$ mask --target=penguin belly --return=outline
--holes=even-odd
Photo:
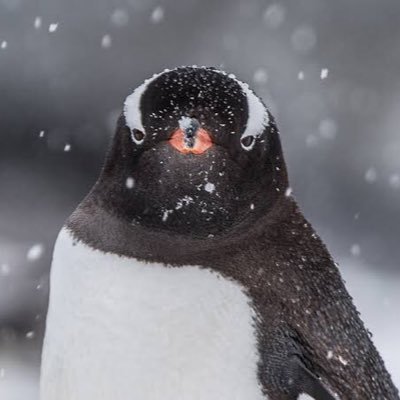
[[[174,267],[140,261],[97,250],[74,240],[68,230],[64,229],[60,232],[55,248],[51,276],[50,300],[42,359],[41,382],[41,400],[251,400],[265,400],[257,375],[258,356],[255,320],[256,316],[249,298],[240,285],[206,269],[192,266]]]

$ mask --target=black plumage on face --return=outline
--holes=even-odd
[[[193,68],[180,68],[157,75],[139,87],[126,99],[124,111],[119,120],[116,133],[101,177],[98,184],[107,200],[107,207],[114,213],[128,222],[159,229],[197,236],[205,236],[223,233],[238,224],[251,221],[253,216],[271,206],[279,195],[284,193],[287,183],[286,171],[279,141],[279,137],[273,118],[261,101],[248,87],[233,76],[210,68]],[[135,180],[135,187],[131,190],[124,185],[129,176]]]

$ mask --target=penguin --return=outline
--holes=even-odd
[[[399,399],[398,393],[345,287],[338,269],[327,249],[301,212],[291,193],[277,125],[273,116],[260,98],[244,83],[231,74],[209,67],[181,67],[156,74],[142,84],[127,97],[100,176],[91,191],[67,220],[56,241],[50,277],[50,296],[42,358],[40,389],[40,400],[292,400],[299,399],[332,400]]]

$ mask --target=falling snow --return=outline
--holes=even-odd
[[[345,367],[348,363],[348,361],[343,358],[343,357],[339,355],[338,358],[339,362],[343,364]]]
[[[291,8],[283,2],[275,2],[269,4],[258,10],[252,14],[250,13],[251,19],[249,19],[253,25],[254,21],[258,21],[259,27],[254,27],[254,29],[255,43],[257,43],[258,28],[260,29],[267,48],[271,48],[276,49],[271,44],[276,45],[277,49],[281,39],[283,41],[281,47],[285,48],[292,46],[293,51],[289,51],[283,54],[278,52],[280,63],[282,58],[282,65],[285,65],[281,73],[277,67],[277,63],[266,54],[263,55],[252,63],[249,68],[242,70],[244,71],[237,70],[238,74],[242,74],[248,77],[257,85],[256,89],[261,92],[265,100],[269,100],[268,95],[265,94],[267,86],[263,86],[270,82],[272,87],[282,81],[282,76],[291,77],[291,84],[296,78],[296,72],[298,81],[307,81],[296,84],[295,80],[293,89],[290,85],[282,86],[287,92],[287,98],[291,101],[285,104],[285,100],[288,100],[283,97],[279,101],[286,106],[280,107],[281,114],[280,119],[289,119],[289,124],[291,120],[295,121],[294,126],[299,128],[299,135],[301,142],[300,148],[305,145],[303,140],[305,140],[307,146],[314,149],[310,150],[307,150],[306,154],[315,155],[319,159],[320,155],[319,150],[325,151],[321,157],[329,157],[330,164],[326,163],[325,167],[330,167],[335,168],[337,164],[334,164],[336,155],[337,155],[333,150],[334,145],[339,144],[334,141],[337,138],[341,140],[340,145],[344,146],[349,143],[350,145],[354,143],[356,145],[354,149],[354,159],[361,160],[360,156],[360,148],[365,149],[365,154],[367,154],[369,158],[363,158],[364,162],[369,163],[375,162],[378,168],[372,167],[368,167],[369,164],[362,164],[365,166],[360,169],[351,164],[352,162],[353,152],[351,153],[350,159],[347,171],[349,171],[348,184],[352,179],[373,184],[379,179],[379,181],[382,185],[382,193],[386,190],[387,196],[394,200],[392,203],[398,202],[400,185],[400,173],[396,147],[397,137],[397,106],[396,107],[394,122],[388,122],[386,108],[387,102],[384,91],[380,90],[376,90],[377,93],[374,92],[375,88],[379,88],[379,86],[375,85],[377,81],[376,77],[378,73],[375,71],[375,77],[373,76],[374,72],[374,63],[372,62],[368,68],[368,78],[365,83],[363,80],[363,74],[359,74],[359,79],[357,83],[360,87],[353,87],[356,85],[344,85],[343,82],[338,82],[338,86],[337,88],[329,86],[329,90],[332,90],[331,93],[324,95],[320,95],[320,93],[314,97],[308,97],[304,96],[304,102],[299,106],[303,97],[300,97],[299,93],[295,93],[298,88],[302,89],[297,91],[302,93],[306,91],[310,92],[315,91],[316,93],[316,86],[326,89],[326,85],[331,83],[331,77],[339,81],[338,71],[333,70],[331,71],[326,68],[320,69],[321,63],[326,61],[327,59],[322,56],[320,51],[323,47],[325,52],[327,48],[323,39],[329,37],[325,34],[329,33],[325,27],[316,24],[315,27],[308,25],[299,26],[295,24],[309,23],[315,19],[311,19],[313,10],[309,10],[310,17],[302,20],[292,13]],[[394,372],[393,377],[398,379],[400,369],[395,365],[398,364],[397,358],[392,354],[397,352],[392,349],[397,350],[397,340],[395,332],[398,332],[398,327],[397,320],[393,319],[393,325],[390,325],[390,329],[387,327],[388,317],[384,320],[380,313],[382,305],[388,307],[388,311],[385,307],[385,313],[390,312],[391,308],[395,308],[398,303],[397,298],[394,294],[391,298],[386,297],[385,289],[393,286],[396,291],[395,278],[393,281],[389,278],[381,278],[383,279],[387,279],[387,282],[378,284],[379,290],[375,290],[377,286],[377,279],[381,279],[379,273],[370,273],[368,268],[360,267],[359,271],[354,273],[354,277],[352,278],[354,289],[360,288],[358,294],[361,302],[366,310],[365,314],[372,313],[372,314],[368,316],[375,326],[376,331],[380,332],[381,337],[379,345],[379,349],[384,349],[386,358],[390,360],[389,364]],[[139,44],[133,42],[128,44],[128,51],[126,46],[127,42],[121,38],[122,33],[126,34],[129,39],[134,37],[128,29],[135,25],[133,21],[136,23],[136,16],[133,11],[129,14],[127,10],[123,8],[114,8],[112,7],[108,8],[101,17],[102,17],[103,25],[99,26],[95,37],[94,38],[93,47],[100,53],[104,56],[103,59],[111,59],[115,60],[116,58],[110,56],[118,53],[118,46],[123,47],[121,54],[123,54],[123,61],[128,66],[127,57],[131,57],[135,60],[135,54],[143,54],[143,48],[135,47]],[[38,44],[41,36],[43,36],[48,39],[47,35],[42,35],[42,33],[48,33],[47,32],[53,33],[57,31],[59,26],[59,22],[49,24],[50,21],[47,19],[46,15],[51,15],[46,12],[43,16],[34,17],[36,13],[41,14],[42,10],[38,9],[32,11],[32,12],[26,21],[26,25],[22,29],[18,24],[18,31],[22,32],[27,36],[33,32],[31,47],[26,53],[32,58],[32,64],[26,64],[26,69],[39,65],[38,60],[43,60],[47,68],[51,68],[51,63],[52,55],[50,54],[40,52],[41,48]],[[239,54],[243,51],[242,42],[242,38],[238,32],[228,32],[223,27],[219,33],[221,33],[221,51],[226,53],[221,54],[221,59],[226,60],[228,66],[233,63],[229,59],[229,55],[227,55],[227,50],[231,52],[230,54]],[[347,241],[345,247],[345,253],[347,252],[346,257],[354,263],[365,261],[362,259],[367,258],[367,242],[358,237],[353,237]],[[354,202],[348,206],[347,215],[350,215],[350,222],[360,227],[361,222],[366,222],[368,215],[374,210],[369,205],[371,204],[368,201],[361,204],[355,201]],[[49,135],[47,130],[43,130],[39,131],[35,126],[42,126],[47,127],[47,113],[44,120],[37,119],[37,123],[41,125],[31,124],[27,132],[31,135],[30,139],[37,141],[36,146],[31,146],[34,147],[40,148],[40,150],[47,149],[46,145],[51,139],[53,135]],[[15,38],[4,32],[4,40],[0,40],[0,49],[5,50],[0,55],[4,61],[8,60],[14,51],[26,51],[27,47],[20,44],[24,44],[18,38]],[[370,132],[365,131],[365,136],[364,136],[363,126],[360,125],[360,131],[363,135],[359,136],[360,141],[356,143],[351,141],[357,136],[349,136],[353,134],[346,123],[346,121],[341,113],[344,108],[348,115],[354,115],[354,119],[359,117],[358,113],[366,120],[364,127],[373,127]],[[5,259],[0,260],[0,278],[7,286],[18,273],[18,265],[11,259],[3,258]],[[149,19],[152,24],[159,24],[163,22],[165,18],[164,8],[161,5],[152,10],[148,8],[144,8],[142,17],[140,18],[145,21],[145,25],[149,25],[153,32],[159,32],[150,23],[146,23]],[[212,56],[217,49],[212,46],[217,45],[211,42],[209,46],[201,47],[200,50],[194,46],[189,47],[183,43],[177,42],[176,45],[184,49],[191,49],[191,55],[198,58],[199,54],[206,59]],[[26,257],[31,262],[42,258],[45,252],[45,248],[43,244],[35,244],[26,253],[26,247],[23,247],[19,254],[22,258]],[[166,221],[169,215],[176,210],[182,209],[186,211],[185,207],[193,203],[193,199],[188,196],[186,196],[177,200],[175,210],[166,210],[162,212],[162,220]],[[22,9],[23,2],[20,0],[4,0],[2,6],[7,7],[7,11],[12,10],[14,13],[19,7]],[[348,361],[336,353],[332,350],[330,350],[325,353],[327,359],[333,359],[337,360],[345,366],[352,360]],[[64,135],[58,143],[57,151],[61,151],[64,145],[64,152],[69,152],[71,149],[71,145],[64,142],[68,139],[72,139],[70,135]],[[0,364],[0,379],[4,379],[9,380],[11,376],[14,379],[12,372],[9,367],[5,368]],[[378,135],[372,136],[371,133],[375,125],[373,124],[367,125],[371,122],[376,119],[383,123],[380,126],[381,129]],[[322,188],[323,196],[328,197],[325,194],[325,186],[330,186],[332,182],[332,191],[336,180],[334,179],[329,184],[319,185],[318,180],[311,182],[316,185],[315,189],[318,190]],[[199,185],[199,194],[203,189],[212,194],[215,190],[215,185],[211,183]],[[290,130],[290,125],[286,135],[286,147],[293,146],[293,141],[290,137],[290,135],[298,134],[294,130]],[[65,48],[62,47],[62,43],[58,42],[60,36],[56,34],[50,38],[52,38],[57,46],[56,48],[60,55]],[[315,170],[315,161],[310,158],[310,166],[304,173],[304,180],[310,178],[309,170]],[[350,74],[354,72],[352,62],[357,65],[357,70],[361,70],[362,66],[350,57],[348,66]],[[128,177],[125,182],[126,188],[132,190],[135,186],[135,181],[133,177]],[[289,150],[293,156],[294,161],[291,162],[294,164],[298,163],[301,165],[298,156],[294,150],[298,150],[293,147]],[[32,284],[32,288],[36,288],[38,290],[46,289],[46,283],[37,283],[35,280]],[[376,145],[384,141],[389,144],[390,149],[387,156],[386,149],[378,148]],[[376,236],[381,240],[379,225],[377,231],[368,233],[370,241]],[[55,86],[64,84],[67,88],[69,84],[67,73],[62,75],[65,79],[65,82],[60,83],[60,81],[55,82]],[[144,71],[146,67],[149,69],[154,67],[154,65],[150,63],[154,61],[151,56],[149,65],[143,64],[142,68],[138,70]],[[24,385],[19,385],[16,380],[13,381],[14,386],[22,386],[31,384],[32,377],[29,377],[25,380],[29,383],[24,382]],[[30,331],[26,333],[26,339],[35,339],[36,335],[34,331]],[[377,159],[372,157],[375,153],[381,155],[385,164],[381,164]],[[70,156],[62,157],[63,161],[70,162],[71,156],[75,156],[77,152],[73,151]],[[132,74],[130,78],[133,84],[141,77],[136,75]],[[395,97],[397,93],[396,90],[398,90],[394,88],[389,90],[389,95]],[[285,190],[285,196],[292,196],[292,190],[290,187]],[[304,189],[299,185],[299,195],[304,197]],[[194,25],[198,22],[196,14],[191,17]],[[61,59],[54,63],[55,66],[64,65]],[[151,48],[151,52],[155,53],[159,51],[159,47]],[[64,21],[61,20],[61,33],[64,33]],[[68,61],[68,57],[73,58],[73,53],[72,55],[66,51],[65,56]],[[380,103],[386,106],[380,108],[376,107],[376,111],[373,107]],[[378,189],[378,185],[367,186],[367,187],[374,190]],[[131,6],[135,1],[129,0],[125,7]],[[174,12],[171,11],[171,17],[168,10],[168,24],[170,16],[172,21]],[[40,74],[36,74],[37,70],[32,70],[32,76],[40,76]],[[110,34],[105,34],[101,37],[107,30],[116,35],[112,37]],[[122,68],[118,63],[114,63],[111,67]],[[252,210],[254,210],[255,206],[252,202],[248,207]],[[360,244],[357,243],[351,244],[353,240],[358,241],[359,240],[362,246],[362,252]],[[380,45],[380,51],[384,51],[384,47],[381,40]],[[134,9],[136,14],[140,12],[140,6]],[[94,141],[87,141],[90,145],[84,144],[87,146],[93,146]],[[292,114],[284,113],[285,109],[290,111],[294,110]],[[21,366],[24,373],[29,366]],[[288,55],[286,60],[283,58],[286,53],[290,54],[290,58]],[[168,60],[165,62],[172,65],[174,61]],[[47,207],[46,203],[43,200],[43,210]],[[350,269],[356,271],[356,267],[350,265]],[[101,50],[110,48],[113,45],[112,51]],[[110,64],[104,65],[104,68],[109,68],[111,64],[111,61]],[[30,342],[31,346],[35,340],[30,341],[26,340],[23,342]],[[87,77],[87,72],[84,70],[82,75]],[[348,101],[343,101],[341,106],[341,99],[351,99]],[[73,144],[78,143],[74,137],[72,141]],[[377,308],[379,312],[371,311],[369,310]],[[29,398],[23,395],[15,398]],[[57,18],[57,14],[52,14],[52,18]],[[246,55],[251,54],[249,50],[246,49]],[[341,172],[341,168],[338,168],[338,177]],[[21,103],[21,109],[24,113],[23,103]],[[45,138],[47,139],[40,141],[36,138]],[[200,43],[200,45],[204,46],[204,39]],[[362,210],[360,222],[360,213],[356,210]],[[371,46],[374,46],[374,41],[370,41]],[[385,293],[385,298],[381,298],[383,292]],[[372,83],[370,89],[369,85],[369,79]],[[313,108],[314,105],[318,105],[318,109]],[[32,264],[29,266],[34,269],[35,265]],[[46,242],[46,252],[49,245]],[[148,43],[144,48],[148,50]],[[374,137],[375,142],[369,140]],[[31,236],[32,240],[35,240],[35,236]],[[299,72],[299,68],[304,68],[305,72],[301,69]],[[380,112],[381,110],[385,111],[382,115]],[[320,143],[321,147],[315,148]],[[306,196],[304,201],[309,201]],[[309,207],[313,206],[311,202],[308,206]],[[232,16],[238,13],[232,12]],[[171,27],[177,26],[171,23]],[[358,200],[358,197],[354,197],[354,200]],[[208,237],[214,237],[211,233]],[[373,300],[369,300],[373,296],[375,296]],[[97,56],[92,59],[98,60]],[[346,265],[345,271],[349,270]],[[268,33],[268,37],[265,38],[266,33]],[[353,215],[355,221],[351,220]],[[335,31],[334,34],[341,34]],[[124,91],[124,88],[117,89]],[[51,146],[49,145],[48,149],[51,150]],[[251,11],[251,6],[247,8]],[[161,26],[165,28],[167,24]],[[377,52],[371,52],[371,54],[375,54]],[[343,156],[339,158],[343,161]],[[380,271],[378,267],[375,271]],[[367,286],[363,284],[367,281]],[[381,301],[380,305],[375,305]],[[198,44],[195,40],[194,45]],[[324,81],[326,82],[320,82],[320,79]],[[208,196],[210,199],[214,196]],[[340,351],[338,348],[334,351]],[[355,47],[349,46],[350,49]],[[397,315],[393,312],[394,317]],[[67,24],[65,20],[65,28]],[[146,35],[145,31],[142,35]],[[113,43],[113,39],[115,39],[115,43]],[[256,45],[254,49],[258,49]],[[128,86],[132,83],[128,82]],[[106,86],[104,90],[108,90]],[[81,95],[77,92],[77,96]],[[52,117],[50,114],[50,122]],[[375,139],[379,137],[379,141]],[[348,142],[344,142],[344,140],[348,140]],[[204,209],[204,213],[208,211]],[[259,273],[263,273],[261,269]],[[73,112],[72,107],[70,112]],[[357,125],[357,132],[359,129]],[[124,184],[122,179],[121,183]],[[119,31],[118,28],[122,28]],[[82,45],[78,44],[76,45],[80,46]],[[305,54],[308,57],[304,57]],[[286,66],[290,64],[290,67]],[[310,111],[316,111],[314,113]],[[18,179],[16,182],[20,182]],[[367,325],[371,325],[368,322]],[[47,55],[49,56],[47,60]],[[305,152],[303,148],[303,153]],[[203,193],[206,196],[208,195]]]
[[[370,167],[365,173],[364,177],[365,179],[368,183],[374,183],[377,179],[377,171],[374,167]]]
[[[325,139],[331,140],[335,139],[337,132],[337,126],[334,120],[330,119],[325,119],[320,122],[319,127],[319,132],[321,137]]]
[[[353,244],[350,249],[351,254],[356,257],[360,256],[361,252],[361,248],[360,245],[356,244]]]
[[[107,34],[103,36],[101,40],[101,45],[103,48],[107,48],[111,47],[112,43],[112,39],[110,35],[108,34]]]
[[[35,337],[35,333],[34,331],[30,331],[28,332],[27,332],[25,336],[26,336],[27,339],[33,339]]]
[[[134,187],[135,183],[134,178],[132,177],[128,177],[125,184],[128,189],[132,189]]]
[[[269,27],[273,29],[275,29],[281,26],[285,19],[285,15],[286,13],[285,9],[281,4],[277,3],[273,3],[268,6],[265,11],[263,16],[265,24]]]
[[[33,245],[28,251],[26,256],[27,260],[31,261],[35,261],[41,258],[44,253],[44,247],[43,245],[38,243],[38,244]]]
[[[49,26],[48,31],[51,33],[55,32],[58,29],[59,23],[51,23]]]
[[[164,222],[166,222],[168,218],[169,214],[170,214],[174,211],[172,210],[165,210],[163,211],[162,220]]]
[[[0,275],[4,276],[8,276],[10,273],[11,269],[9,265],[5,263],[4,263],[0,265]]]
[[[315,46],[317,42],[316,34],[314,30],[311,26],[305,25],[306,26],[301,26],[296,29],[291,36],[291,40],[293,48],[300,53],[303,54],[309,53]]]
[[[328,76],[329,70],[327,68],[323,68],[321,71],[320,78],[323,80],[327,78]]]
[[[205,191],[210,192],[208,193],[213,193],[215,190],[215,185],[213,183],[207,182],[204,186]]]
[[[391,174],[389,178],[389,184],[391,188],[396,189],[400,189],[400,175],[398,174]]]
[[[114,11],[111,15],[110,19],[112,24],[118,27],[123,27],[127,25],[128,25],[130,17],[126,10],[125,10],[121,8],[118,8],[114,10]]]
[[[38,16],[38,17],[35,18],[34,23],[34,28],[36,29],[40,29],[42,25],[42,18]]]
[[[306,138],[306,143],[307,147],[314,147],[318,144],[318,140],[316,136],[312,134],[308,134]]]
[[[259,68],[254,72],[253,79],[254,83],[259,84],[266,84],[268,80],[268,74],[265,68]]]
[[[164,9],[160,6],[158,6],[152,11],[150,19],[152,23],[157,24],[161,22],[164,18]]]

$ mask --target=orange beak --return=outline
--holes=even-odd
[[[206,151],[213,145],[210,134],[202,128],[198,128],[195,135],[193,144],[189,146],[187,142],[185,134],[183,130],[180,128],[174,132],[169,141],[170,143],[175,149],[184,154],[190,154],[190,153],[198,155],[202,154]]]

